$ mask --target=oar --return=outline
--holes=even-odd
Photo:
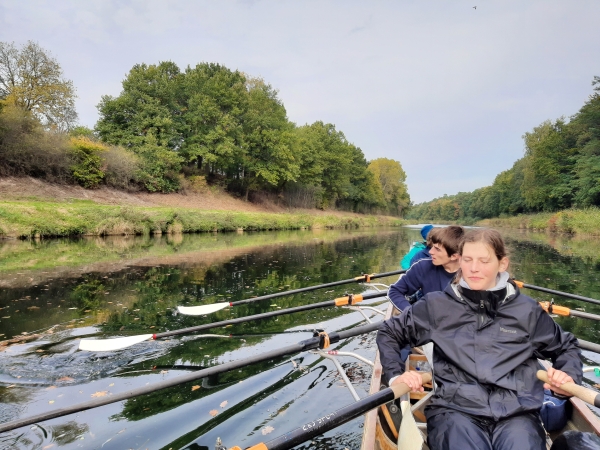
[[[567,392],[572,395],[593,406],[600,407],[600,394],[597,392],[583,386],[578,385],[572,382],[568,382],[561,385],[560,389]],[[537,378],[545,383],[549,383],[547,371],[543,370],[537,370]]]
[[[567,307],[561,306],[556,305],[550,302],[538,302],[544,310],[550,314],[569,317],[577,317],[600,321],[600,315],[593,314],[579,311],[571,309]]]
[[[317,436],[337,427],[359,416],[372,409],[399,397],[409,392],[410,388],[405,383],[401,383],[380,391],[345,407],[310,422],[270,441],[258,444],[248,448],[247,450],[284,450],[289,449]],[[431,379],[431,373],[422,373],[423,383],[428,383]],[[228,450],[241,450],[240,446],[234,446]]]
[[[187,334],[218,327],[257,320],[292,313],[326,307],[337,306],[353,305],[364,300],[386,296],[388,292],[374,292],[376,293],[350,295],[334,299],[330,301],[300,306],[292,308],[274,311],[217,322],[180,329],[154,334],[148,334],[116,338],[104,339],[81,339],[79,346],[79,350],[94,351],[113,351],[123,349],[148,340],[155,340],[161,338],[178,335]]]
[[[373,279],[386,277],[401,274],[406,272],[406,270],[397,270],[397,271],[375,274],[367,274],[353,278],[324,284],[275,293],[243,300],[232,302],[223,302],[206,305],[188,307],[182,306],[177,307],[180,313],[188,315],[203,315],[213,313],[228,307],[240,305],[258,301],[276,298],[299,293],[313,291],[319,289],[357,282],[369,282]]]
[[[317,348],[325,348],[324,341],[332,344],[344,339],[375,331],[379,328],[380,322],[338,332],[333,332],[327,335],[323,334],[282,348],[273,350],[251,357],[219,365],[139,388],[129,390],[125,392],[59,409],[17,420],[0,424],[0,433],[8,431],[28,425],[113,403],[150,393],[213,375],[226,372],[260,362]]]
[[[598,300],[591,298],[568,293],[554,290],[546,288],[533,285],[527,284],[521,281],[514,280],[516,285],[520,288],[524,288],[561,296],[600,305],[600,300]]]

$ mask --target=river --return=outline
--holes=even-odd
[[[230,301],[397,269],[400,258],[419,235],[416,229],[355,231],[339,230],[98,238],[72,240],[0,241],[0,340],[20,340],[0,351],[0,422],[5,422],[146,386],[209,367],[293,344],[311,337],[315,328],[334,331],[365,323],[360,313],[341,308],[325,308],[209,330],[203,334],[147,341],[119,351],[95,353],[76,350],[82,337],[103,338],[160,332],[333,299],[348,293],[363,293],[364,288],[354,284],[237,306],[198,318],[176,314],[176,307]],[[354,401],[332,362],[310,352],[267,361],[142,396],[0,434],[1,448],[46,449],[70,448],[117,449],[213,449],[218,436],[228,448],[237,445],[243,448],[277,436]],[[510,250],[512,275],[528,283],[600,299],[600,240],[505,231]],[[359,449],[362,430],[362,417],[297,448]],[[368,365],[350,358],[339,358],[360,397],[367,395],[371,371]],[[600,325],[585,319],[556,318],[564,328],[589,341],[600,342]],[[374,333],[342,341],[336,348],[357,353],[370,359],[374,358]],[[600,315],[600,306],[555,297],[556,303]],[[585,351],[585,364],[599,364],[600,356]],[[586,374],[586,383],[592,385],[600,382],[593,374]],[[379,299],[367,302],[384,310],[386,305]],[[534,297],[546,300],[551,297],[528,291]],[[377,281],[394,282],[397,276]]]

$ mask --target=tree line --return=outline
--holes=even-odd
[[[215,185],[248,200],[272,199],[287,206],[325,209],[335,208],[360,212],[383,212],[401,216],[411,203],[405,183],[406,175],[399,162],[384,158],[367,161],[361,149],[351,143],[334,125],[320,121],[300,127],[290,121],[276,90],[265,81],[215,63],[201,63],[183,70],[169,60],[155,65],[135,64],[123,81],[119,96],[103,96],[98,106],[99,119],[93,130],[76,125],[77,116],[74,107],[75,91],[72,83],[64,78],[58,62],[32,41],[20,49],[13,44],[0,42],[0,175],[32,175],[93,188],[103,185],[128,189],[141,189],[153,192],[175,192],[194,186]]]
[[[522,213],[551,212],[572,207],[581,208],[600,205],[600,77],[596,76],[592,80],[593,92],[578,112],[568,120],[563,117],[553,121],[548,120],[524,134],[525,152],[523,157],[515,162],[512,168],[497,175],[492,185],[469,192],[461,192],[455,195],[448,195],[413,206],[407,217],[419,220],[455,220],[466,221],[505,216],[512,216]]]

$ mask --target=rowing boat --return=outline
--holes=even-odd
[[[398,411],[397,407],[388,404],[370,411],[366,414],[363,432],[361,450],[395,450],[403,447],[398,445],[397,435],[394,430],[393,411]],[[573,397],[569,399],[572,406],[572,415],[564,428],[557,432],[550,433],[547,437],[547,447],[550,448],[553,440],[565,431],[571,430],[594,433],[600,437],[600,418],[580,399]],[[417,426],[426,439],[426,426],[424,412],[429,397],[425,396],[424,398],[411,399],[412,405],[411,409]],[[383,372],[379,356],[379,351],[377,351],[374,363],[369,394],[373,394],[382,390],[382,376]],[[386,314],[387,320],[397,311],[391,303]],[[541,365],[548,369],[549,363],[545,361],[540,361]],[[423,448],[427,448],[425,444]]]

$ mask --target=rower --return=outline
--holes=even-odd
[[[459,268],[459,257],[458,250],[459,244],[464,234],[463,228],[458,226],[449,226],[435,231],[432,235],[430,231],[431,241],[430,257],[418,261],[410,267],[407,271],[397,282],[390,286],[389,297],[396,308],[402,311],[424,295],[431,292],[443,291]]]
[[[378,333],[377,342],[384,371],[390,379],[390,385],[405,383],[415,391],[423,391],[421,378],[418,372],[405,371],[398,352],[406,345],[418,346],[433,342],[433,372],[437,388],[425,413],[427,417],[428,445],[431,450],[468,449],[503,450],[546,450],[546,440],[539,413],[544,400],[544,387],[562,395],[570,395],[559,387],[568,382],[582,383],[582,366],[576,337],[560,328],[535,300],[521,293],[507,273],[509,262],[502,236],[495,230],[481,229],[469,232],[459,246],[460,268],[452,282],[444,291],[430,293],[402,313],[383,323]],[[548,384],[537,381],[538,355],[551,359],[554,365],[547,370]]]

